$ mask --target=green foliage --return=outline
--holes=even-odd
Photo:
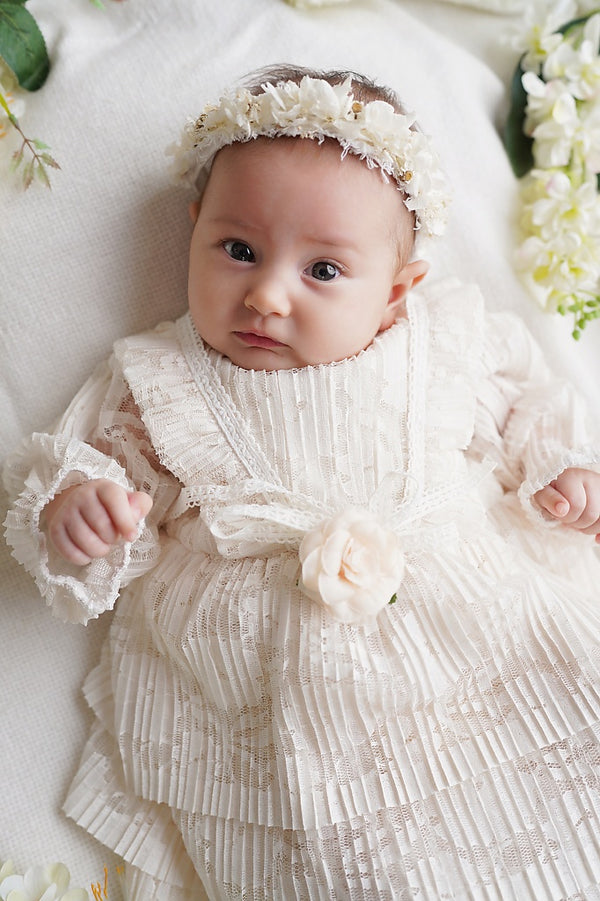
[[[0,0],[0,58],[14,74],[20,88],[29,91],[35,91],[42,87],[47,78],[51,66],[44,38],[34,18],[25,7],[26,0]],[[7,99],[0,90],[0,107],[6,115],[10,124],[14,127],[21,137],[21,145],[13,156],[12,169],[20,173],[25,190],[36,180],[50,188],[50,184],[47,167],[59,169],[59,163],[48,153],[49,147],[37,139],[27,137],[23,131],[18,119],[12,114]],[[104,9],[102,0],[90,0],[96,7]]]
[[[572,296],[570,302],[559,306],[557,312],[563,316],[572,315],[574,322],[574,328],[571,334],[575,340],[580,340],[582,331],[586,328],[588,323],[596,319],[600,318],[600,296],[588,299]]]
[[[59,163],[48,153],[49,147],[43,142],[37,139],[30,139],[26,137],[18,126],[16,126],[22,137],[21,147],[13,156],[12,166],[14,171],[20,170],[24,189],[28,188],[32,183],[36,179],[46,187],[50,187],[50,182],[47,167],[60,169]]]
[[[509,113],[505,124],[503,137],[505,147],[515,175],[520,178],[530,171],[533,165],[533,140],[524,133],[523,128],[527,103],[527,94],[522,83],[523,70],[520,64],[516,67],[511,84],[511,103]]]
[[[577,30],[580,26],[584,25],[591,16],[599,12],[600,12],[600,8],[596,8],[589,12],[584,16],[579,17],[568,22],[560,28],[559,27],[558,32],[566,36],[572,31]]]
[[[0,55],[15,75],[21,87],[29,91],[38,90],[44,83],[48,75],[50,63],[43,36],[34,18],[25,7],[26,0],[0,0]]]

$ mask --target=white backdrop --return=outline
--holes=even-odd
[[[517,189],[497,133],[507,106],[506,89],[515,60],[499,38],[515,19],[430,0],[362,0],[324,10],[298,11],[277,0],[125,0],[100,11],[86,0],[32,0],[28,5],[45,33],[53,65],[44,89],[27,98],[26,131],[47,141],[63,169],[52,174],[52,192],[35,185],[24,195],[9,175],[5,154],[0,161],[0,391],[1,455],[13,448],[23,434],[46,427],[61,411],[116,338],[180,314],[185,306],[189,196],[169,183],[164,147],[177,137],[185,117],[249,69],[280,62],[359,69],[395,87],[437,143],[456,193],[449,237],[432,252],[432,277],[448,273],[480,282],[491,307],[518,310],[528,322],[558,370],[570,376],[588,396],[600,419],[600,321],[578,345],[569,339],[569,322],[540,313],[519,285],[511,264]],[[117,898],[113,858],[64,818],[59,808],[82,748],[90,720],[79,690],[85,674],[96,662],[109,615],[85,628],[57,623],[41,602],[31,579],[17,566],[2,543],[0,551],[1,590],[0,795],[0,861],[11,856],[19,868],[56,858],[67,862],[78,885],[103,880],[103,866],[109,867],[113,899]]]

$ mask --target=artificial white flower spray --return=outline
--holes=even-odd
[[[590,321],[600,316],[600,196],[598,192],[600,165],[600,9],[574,19],[578,8],[572,0],[562,0],[549,11],[546,3],[530,7],[519,49],[524,52],[514,77],[512,91],[512,107],[505,134],[505,141],[515,173],[522,178],[521,194],[522,206],[520,220],[521,242],[517,252],[517,267],[532,293],[544,309],[573,317],[573,337],[577,339]]]
[[[11,860],[4,862],[0,868],[0,901],[89,901],[89,896],[87,891],[81,888],[71,886],[69,869],[62,863],[58,862],[45,865],[39,865],[31,867],[22,874],[16,872]]]

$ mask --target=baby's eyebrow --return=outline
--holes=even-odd
[[[312,237],[311,235],[310,242],[316,244],[314,245],[336,248],[342,248],[346,250],[358,251],[360,250],[360,246],[354,239],[344,235],[329,237],[322,237],[317,235]]]
[[[336,250],[343,250],[348,252],[361,253],[361,246],[351,235],[343,233],[337,233],[322,235],[312,232],[304,237],[305,243],[318,248],[326,248]],[[207,218],[207,225],[244,233],[253,232],[262,232],[264,227],[245,219],[240,218],[234,215],[216,215]]]
[[[229,228],[236,228],[242,230],[257,230],[258,227],[250,222],[231,216],[215,216],[207,218],[207,223],[211,225],[221,226],[225,226]]]

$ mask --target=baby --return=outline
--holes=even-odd
[[[283,69],[262,72],[250,85],[223,97],[187,126],[177,153],[178,173],[202,191],[190,208],[189,312],[182,319],[121,342],[76,398],[53,435],[36,435],[8,465],[5,480],[16,501],[7,521],[7,537],[58,617],[83,622],[112,607],[122,591],[101,662],[85,684],[97,720],[65,806],[69,815],[126,859],[130,898],[366,899],[527,897],[560,899],[600,885],[600,773],[599,564],[592,545],[600,540],[600,475],[581,403],[568,386],[553,380],[528,334],[511,316],[486,316],[477,289],[451,280],[415,293],[429,266],[415,255],[415,236],[441,234],[447,203],[444,179],[428,141],[391,91],[353,73]],[[570,561],[564,577],[557,559]]]

